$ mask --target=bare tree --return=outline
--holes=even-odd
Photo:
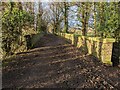
[[[86,36],[87,32],[88,24],[89,19],[91,10],[92,10],[91,7],[92,7],[92,3],[88,2],[82,2],[78,4],[79,10],[79,17],[78,17],[80,21],[82,24],[82,35],[85,36]]]

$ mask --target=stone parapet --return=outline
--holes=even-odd
[[[87,50],[87,53],[92,55],[96,57],[103,62],[103,63],[112,65],[111,58],[112,54],[113,42],[115,42],[115,39],[113,38],[108,38],[94,37],[90,37],[78,35],[65,33],[58,33],[56,34],[65,38],[71,42],[71,44],[72,44],[84,51],[85,50]],[[83,48],[84,46],[84,50],[80,48]]]

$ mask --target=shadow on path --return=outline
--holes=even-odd
[[[40,38],[39,42],[35,45],[34,49],[29,50],[28,52],[19,54],[7,60],[4,60],[3,63],[8,63],[3,67],[2,71],[3,73],[2,78],[2,82],[3,88],[57,88],[61,87],[68,88],[94,88],[105,89],[109,89],[114,88],[112,89],[117,89],[119,88],[118,83],[119,85],[119,74],[120,72],[118,68],[114,67],[107,67],[105,66],[94,57],[89,55],[85,55],[80,52],[77,48],[70,44],[66,42],[66,40],[58,36],[52,35],[46,35],[41,38]]]

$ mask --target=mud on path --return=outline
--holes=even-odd
[[[32,49],[27,52],[22,53],[17,55],[16,56],[9,59],[10,61],[2,70],[3,74],[2,75],[2,82],[3,88],[61,88],[59,87],[68,88],[96,88],[109,90],[112,89],[116,90],[120,88],[119,86],[120,80],[120,71],[118,67],[112,67],[103,65],[101,62],[94,57],[90,55],[85,55],[72,45],[68,43],[64,39],[54,35],[44,35],[35,46],[37,48]],[[3,63],[7,63],[8,60],[4,60]]]

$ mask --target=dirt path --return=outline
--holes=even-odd
[[[3,73],[2,77],[3,81],[3,88],[57,88],[61,87],[68,88],[90,88],[109,89],[107,90],[112,89],[116,90],[120,88],[118,85],[120,81],[120,72],[119,68],[115,67],[111,67],[105,66],[94,57],[89,55],[84,55],[76,48],[72,45],[67,43],[64,39],[57,36],[51,35],[47,35],[43,37],[42,37],[39,42],[35,45],[36,48],[23,53],[19,54],[14,57],[10,59],[8,59],[12,62],[8,63],[6,67],[3,67]],[[3,61],[4,64],[8,61]]]

